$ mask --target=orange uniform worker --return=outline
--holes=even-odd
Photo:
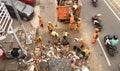
[[[51,22],[49,20],[48,25],[48,29],[50,33],[52,32],[54,28]]]
[[[39,47],[40,46],[42,45],[42,37],[40,35],[37,39],[36,37],[36,41]]]
[[[39,23],[42,28],[44,23],[44,22],[43,18],[39,16]]]
[[[97,28],[96,27],[95,32],[92,39],[92,43],[93,45],[96,41],[99,35],[99,29]]]
[[[69,26],[70,26],[70,29],[74,29],[74,16],[75,15],[71,14]]]
[[[77,28],[75,29],[79,31],[80,28],[82,23],[82,19],[80,18],[79,17],[77,24]]]

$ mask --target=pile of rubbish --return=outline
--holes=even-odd
[[[26,65],[22,66],[27,68],[23,68],[24,70],[22,71],[35,71],[33,70],[38,71],[89,71],[88,60],[88,58],[91,52],[89,48],[85,48],[85,44],[84,39],[80,38],[75,38],[71,40],[75,40],[71,43],[78,43],[76,44],[72,46],[71,47],[69,40],[68,42],[69,36],[67,35],[68,36],[64,36],[60,38],[51,35],[52,39],[53,40],[49,42],[51,42],[50,45],[43,45],[36,47],[35,48],[33,52],[32,54],[31,52],[29,59],[21,61]],[[65,43],[67,42],[67,44],[63,44]],[[60,44],[55,44],[58,43]]]

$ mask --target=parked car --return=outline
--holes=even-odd
[[[34,15],[34,8],[31,6],[20,1],[15,0],[17,1],[14,2],[15,7],[18,11],[19,14],[21,18],[22,19],[26,21],[31,20]],[[6,7],[8,10],[8,11],[10,14],[12,18],[17,18],[15,14],[14,10],[10,1],[9,0],[5,2]]]
[[[35,2],[35,0],[18,0],[24,2],[25,3],[33,6]]]

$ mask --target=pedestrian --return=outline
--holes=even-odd
[[[42,45],[42,37],[40,36],[36,38],[37,45],[40,46]]]
[[[76,29],[79,33],[80,26],[81,28],[82,20],[80,17],[77,22],[77,27]]]
[[[42,28],[44,23],[44,22],[43,18],[39,16],[39,23]]]
[[[69,22],[70,29],[74,29],[74,16],[75,15],[71,14],[70,19],[70,24]]]
[[[18,58],[20,54],[19,52],[20,48],[13,48],[11,52],[11,55],[16,58]]]
[[[97,28],[96,27],[95,32],[92,39],[92,45],[94,45],[99,35],[99,29]]]
[[[50,20],[48,23],[48,28],[50,34],[52,32],[54,28]]]

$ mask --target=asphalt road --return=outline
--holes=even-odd
[[[96,43],[94,48],[90,48],[93,49],[93,56],[92,56],[93,58],[91,60],[93,64],[91,67],[94,69],[91,71],[119,71],[118,68],[118,63],[120,63],[120,44],[117,45],[118,49],[119,52],[113,57],[110,57],[107,52],[104,45],[103,39],[105,35],[111,34],[115,34],[119,36],[120,38],[120,31],[119,33],[120,27],[119,29],[120,25],[120,21],[119,21],[108,7],[104,1],[105,0],[99,0],[98,5],[98,7],[97,8],[93,7],[92,2],[91,4],[91,0],[82,0],[82,5],[83,3],[81,17],[83,18],[85,26],[84,24],[84,28],[87,28],[86,33],[91,36],[93,34],[93,30],[94,30],[93,26],[91,22],[91,17],[98,13],[101,13],[103,18],[102,22],[103,26],[103,29],[100,34],[99,38],[106,53],[108,58],[109,58],[109,60],[111,64],[111,66],[107,65],[109,64],[107,63],[103,53],[100,46],[98,42]]]

